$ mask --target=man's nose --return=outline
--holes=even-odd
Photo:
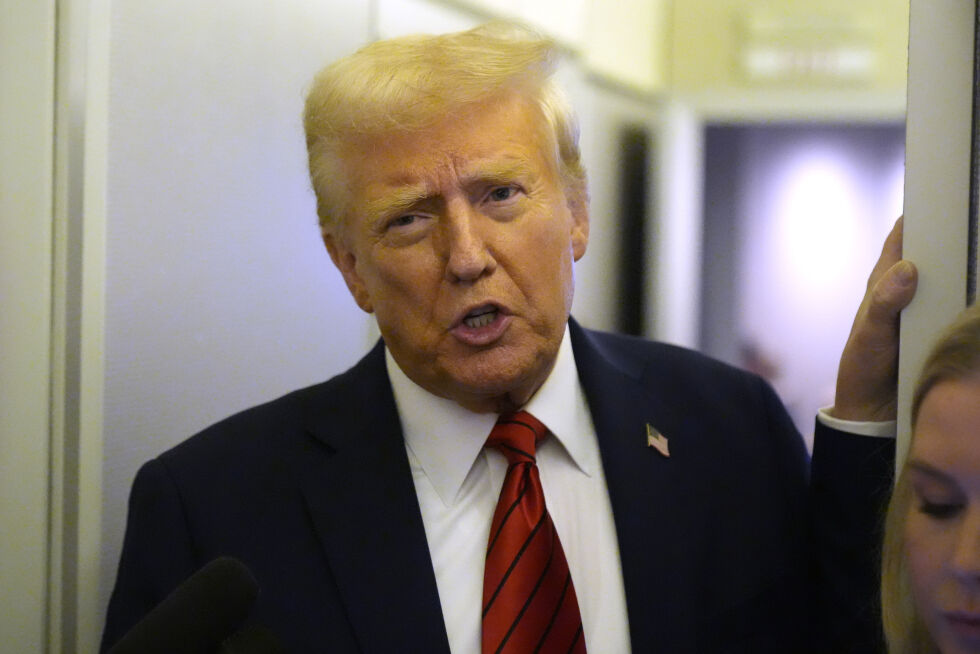
[[[446,268],[447,276],[453,281],[472,281],[492,271],[496,264],[482,230],[481,218],[477,211],[465,200],[460,200],[448,203],[443,227],[447,263]]]
[[[965,581],[976,586],[980,586],[980,506],[968,506],[967,514],[960,526],[960,530],[957,539],[952,564],[955,574]]]

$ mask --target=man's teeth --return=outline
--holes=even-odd
[[[497,314],[497,310],[489,310],[484,313],[464,318],[463,322],[467,327],[474,328],[478,328],[487,326],[495,320]]]

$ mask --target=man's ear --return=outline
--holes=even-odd
[[[571,241],[573,250],[574,260],[578,261],[586,253],[589,235],[589,199],[585,181],[572,183],[566,191],[566,201],[572,218],[571,231]]]
[[[340,272],[354,300],[361,309],[368,313],[373,313],[373,306],[366,286],[357,271],[356,266],[357,261],[355,253],[350,249],[341,235],[337,234],[337,230],[324,227],[321,231],[324,244],[334,264]]]

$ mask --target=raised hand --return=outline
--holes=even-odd
[[[908,305],[915,293],[917,282],[917,270],[912,263],[901,258],[902,246],[903,218],[899,218],[886,239],[880,256],[869,278],[865,295],[859,308],[840,360],[834,406],[829,413],[835,417],[846,420],[882,422],[895,419],[897,411],[897,382],[900,312]]]

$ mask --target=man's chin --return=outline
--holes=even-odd
[[[468,409],[483,412],[503,412],[520,408],[529,400],[545,380],[553,364],[542,365],[539,358],[531,356],[524,361],[501,357],[502,361],[493,361],[494,357],[485,357],[482,361],[477,358],[447,371],[447,378],[444,387],[449,397]]]

